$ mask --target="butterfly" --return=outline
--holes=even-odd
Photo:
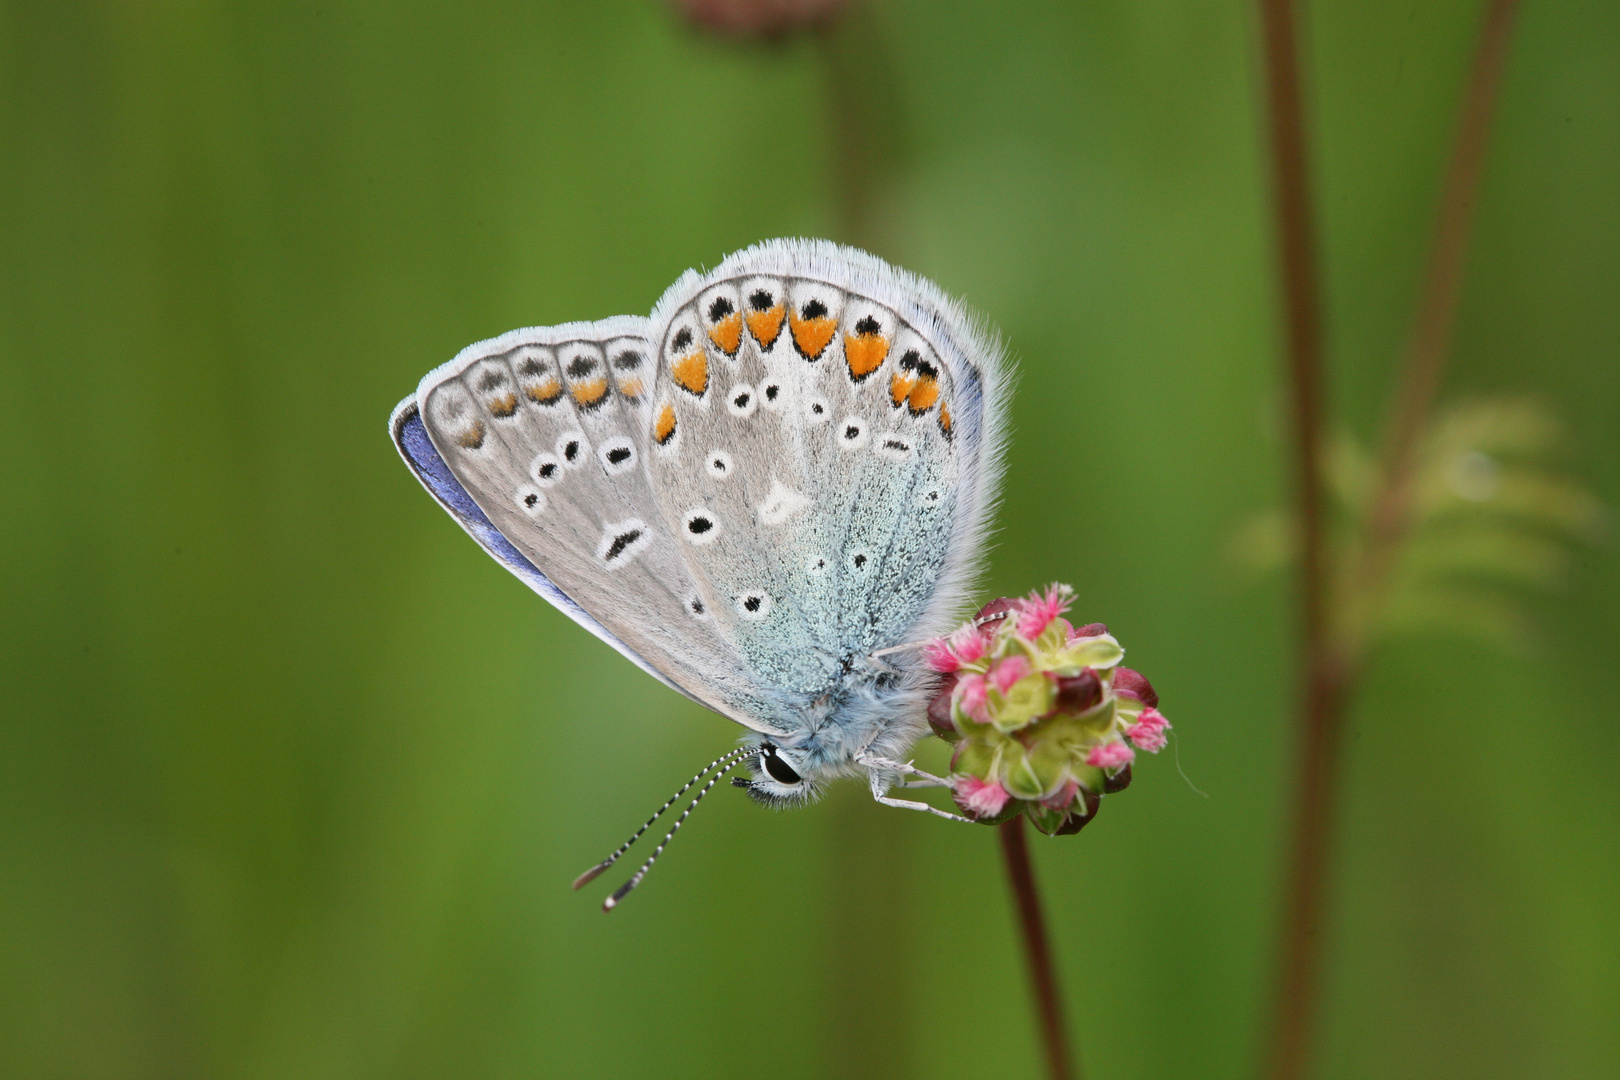
[[[740,745],[701,771],[619,850],[576,881],[576,888],[609,866],[692,786],[709,777],[669,836],[716,781],[738,766],[750,775],[732,780],[762,804],[784,806],[811,800],[834,777],[864,776],[877,802],[957,818],[924,802],[893,797],[892,789],[946,784],[904,760],[927,729],[926,706],[937,678],[920,657],[920,644],[952,628],[980,567],[1000,479],[1010,378],[1000,343],[940,288],[860,250],[816,240],[770,240],[731,255],[706,275],[688,270],[649,314],[518,330],[475,344],[428,374],[392,413],[389,433],[405,462],[432,496],[485,550],[548,601],[665,685],[748,729]],[[610,908],[643,877],[652,859],[604,906]]]

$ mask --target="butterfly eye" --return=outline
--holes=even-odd
[[[774,747],[767,747],[763,759],[765,770],[771,777],[780,783],[787,785],[799,784],[803,779],[777,753]]]

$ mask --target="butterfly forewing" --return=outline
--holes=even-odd
[[[997,478],[1001,382],[995,349],[937,289],[860,253],[819,243],[775,242],[734,255],[706,277],[689,273],[659,301],[650,320],[629,317],[511,334],[473,348],[424,380],[417,397],[431,439],[460,483],[521,554],[619,640],[614,643],[724,714],[762,730],[793,731],[813,704],[831,699],[874,650],[942,630],[967,583]]]
[[[696,588],[649,489],[645,400],[653,371],[646,339],[639,318],[518,333],[475,348],[426,379],[418,394],[428,432],[447,465],[499,531],[550,580],[609,630],[618,642],[700,700],[744,722],[768,711],[736,664],[729,644],[687,608]]]

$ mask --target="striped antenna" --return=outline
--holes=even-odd
[[[921,648],[938,639],[923,639],[918,641],[907,642],[875,651],[869,654],[869,658],[877,658],[897,653]],[[1010,611],[1000,611],[983,617],[972,620],[974,626],[978,627],[1006,619],[1009,615]]]
[[[610,911],[632,891],[646,875],[655,861],[706,794],[729,772],[738,765],[761,752],[761,747],[748,748],[742,755],[732,760],[712,776],[673,824],[670,830],[634,875],[603,902],[604,913]]]
[[[747,747],[738,747],[722,755],[706,766],[687,782],[658,809],[636,832],[608,857],[576,878],[573,883],[573,889],[578,890],[615,864],[636,841],[671,807],[690,789],[712,770],[729,759],[757,751]]]

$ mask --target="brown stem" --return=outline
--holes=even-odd
[[[820,49],[831,140],[830,159],[837,239],[881,254],[887,238],[877,214],[876,197],[903,162],[906,152],[905,130],[895,70],[884,29],[865,0],[848,0],[838,18],[827,20],[818,26],[817,42]]]
[[[1320,983],[1320,943],[1339,743],[1350,671],[1359,658],[1360,640],[1334,641],[1326,621],[1328,558],[1321,518],[1320,425],[1320,331],[1297,63],[1297,33],[1291,0],[1261,0],[1273,141],[1277,215],[1289,317],[1301,507],[1304,583],[1302,628],[1305,687],[1294,835],[1278,959],[1277,993],[1267,1066],[1271,1080],[1298,1080],[1308,1061]],[[1383,476],[1368,519],[1368,536],[1354,580],[1361,596],[1380,596],[1406,523],[1409,488],[1424,430],[1439,389],[1455,313],[1475,196],[1517,0],[1489,0],[1444,188],[1431,257],[1387,432]]]
[[[1028,852],[1023,814],[997,826],[1010,885],[1013,893],[1028,964],[1032,991],[1038,1008],[1041,1033],[1051,1080],[1078,1080],[1078,1070],[1072,1067],[1066,1026],[1038,892]]]
[[[1442,193],[1428,265],[1386,431],[1381,482],[1370,509],[1360,586],[1366,595],[1381,595],[1395,551],[1408,523],[1411,481],[1422,446],[1422,437],[1440,388],[1457,306],[1480,174],[1483,167],[1498,92],[1511,38],[1518,0],[1490,0],[1486,9]]]
[[[1318,947],[1336,755],[1344,698],[1343,665],[1333,653],[1327,625],[1328,552],[1323,518],[1322,452],[1323,374],[1320,294],[1298,57],[1296,8],[1291,0],[1260,0],[1267,108],[1272,149],[1273,201],[1284,302],[1302,566],[1299,658],[1304,672],[1294,833],[1283,923],[1269,1069],[1275,1080],[1297,1078],[1305,1058],[1317,983]]]

